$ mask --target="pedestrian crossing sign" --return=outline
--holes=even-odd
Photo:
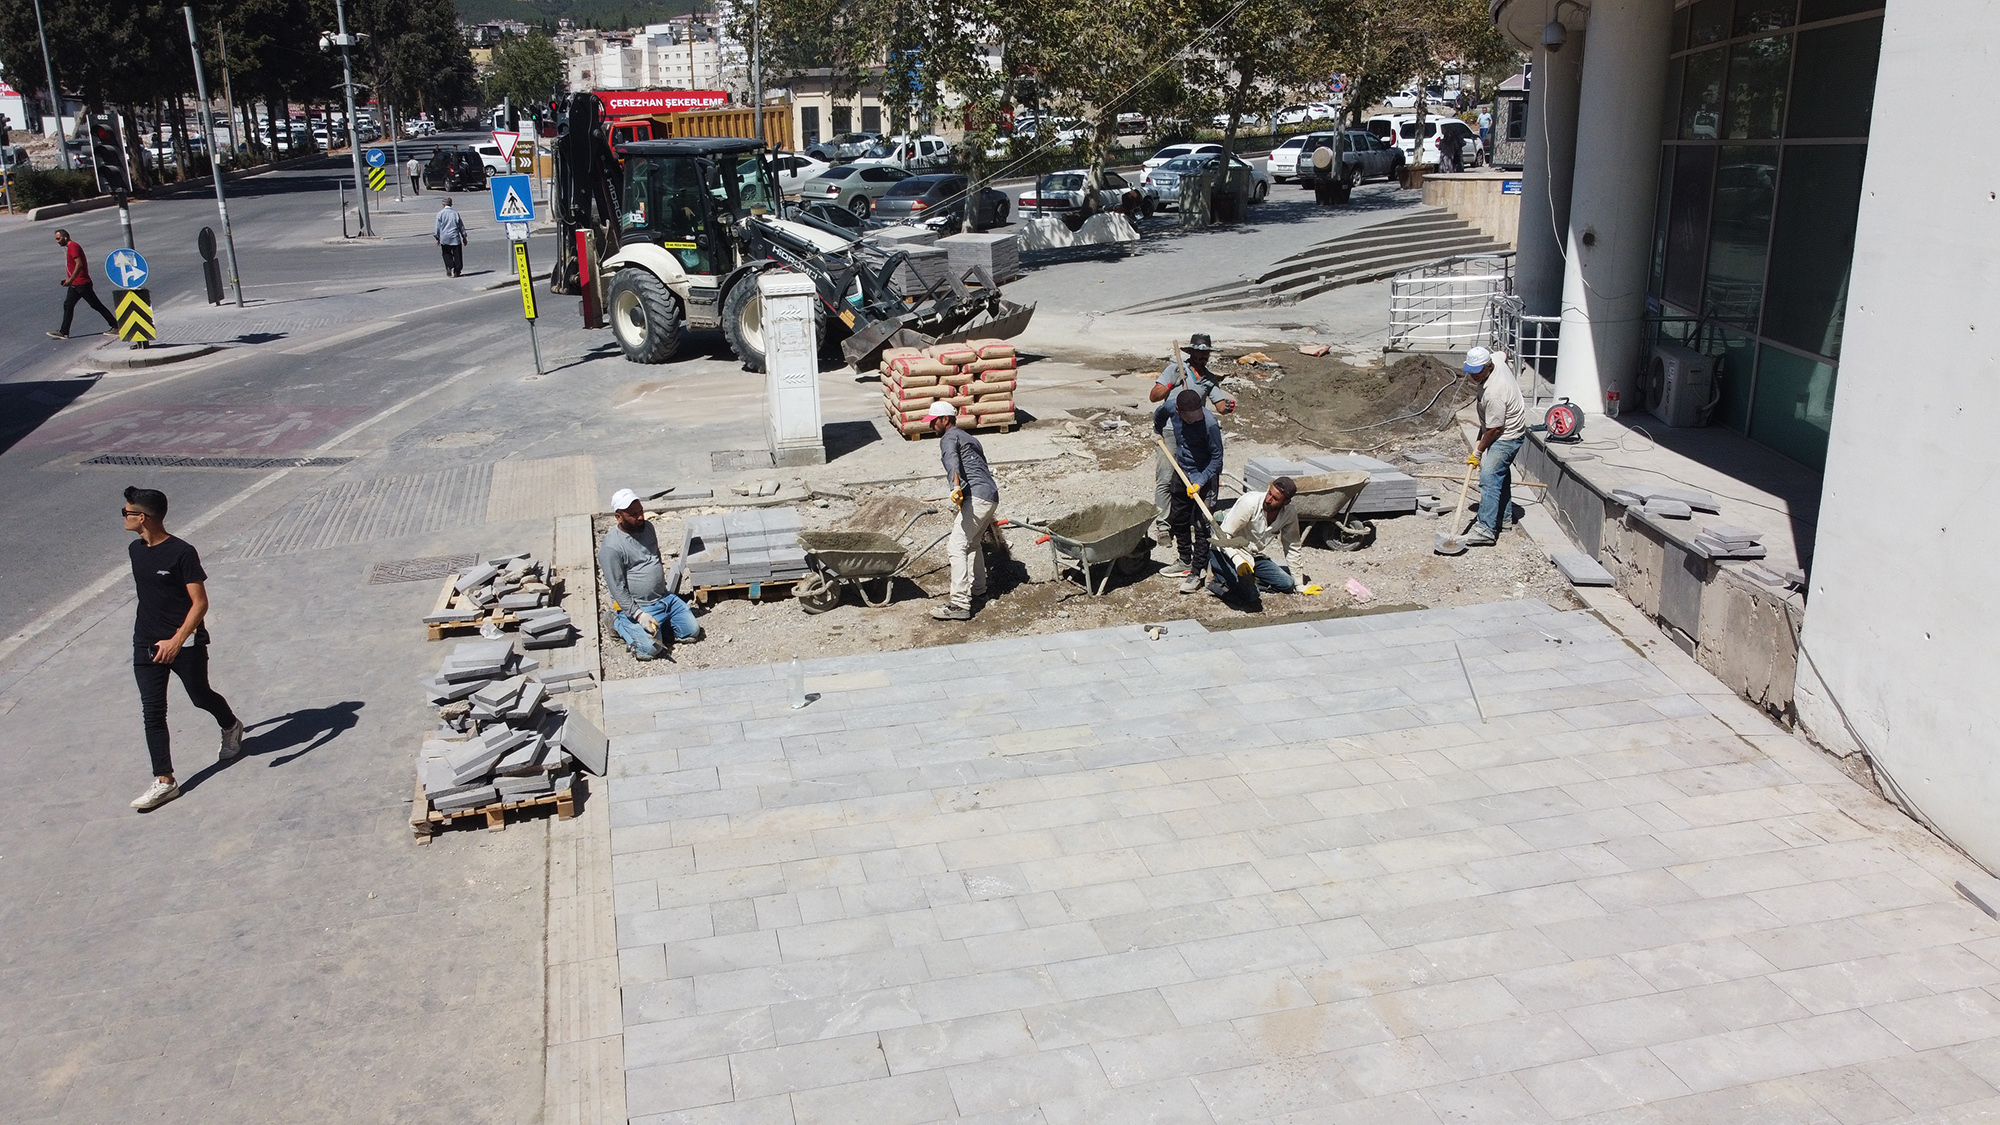
[[[501,223],[514,222],[532,222],[535,218],[531,177],[525,175],[492,176],[489,183],[496,221]]]
[[[387,182],[387,172],[381,167],[370,167],[367,174],[367,182],[370,189],[378,193],[385,190]]]

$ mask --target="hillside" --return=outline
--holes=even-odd
[[[686,14],[695,5],[694,0],[454,0],[460,19],[468,23],[507,19],[533,24],[568,17],[583,26],[617,29],[637,26]],[[713,8],[712,2],[700,5],[705,9]]]

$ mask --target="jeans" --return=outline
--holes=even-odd
[[[1167,530],[1174,492],[1182,488],[1174,471],[1169,456],[1156,448],[1154,455],[1156,473],[1154,499],[1157,512],[1154,525],[1155,534]]]
[[[112,313],[95,294],[93,283],[86,283],[67,287],[63,305],[63,315],[60,332],[67,336],[71,329],[75,307],[79,302],[86,303],[105,318],[108,326],[115,330],[116,323]]]
[[[222,730],[235,726],[237,719],[226,700],[211,688],[208,681],[208,652],[205,646],[187,645],[182,647],[171,664],[153,663],[151,645],[135,646],[134,671],[140,695],[145,736],[155,777],[172,776],[174,772],[170,753],[170,735],[167,723],[167,690],[170,675],[178,675],[191,702],[214,717]]]
[[[1177,477],[1170,498],[1169,525],[1173,531],[1179,560],[1198,575],[1202,560],[1209,557],[1211,527],[1194,500]],[[1218,487],[1217,482],[1211,481],[1200,488],[1201,500],[1212,508],[1215,502]]]
[[[960,508],[951,530],[947,549],[950,565],[950,605],[970,610],[972,597],[986,594],[987,576],[981,540],[997,509],[997,500],[987,500],[968,494]]]
[[[1212,578],[1230,588],[1230,597],[1254,607],[1261,605],[1261,592],[1266,589],[1274,593],[1291,594],[1298,588],[1294,577],[1279,564],[1264,555],[1255,556],[1252,575],[1238,575],[1234,564],[1221,549],[1212,549],[1210,553],[1210,567]]]
[[[449,276],[458,276],[463,269],[463,244],[440,244],[445,268]]]
[[[635,607],[637,612],[648,614],[668,628],[676,640],[687,640],[699,635],[701,629],[690,607],[676,595],[668,594],[656,602]],[[651,660],[663,655],[665,647],[659,636],[647,631],[643,624],[618,613],[613,618],[614,629],[639,660]]]
[[[1511,466],[1523,444],[1523,439],[1495,441],[1480,458],[1480,501],[1478,521],[1481,527],[1496,534],[1502,530],[1501,521],[1511,516]]]

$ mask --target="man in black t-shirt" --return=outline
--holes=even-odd
[[[130,805],[141,812],[149,811],[181,795],[172,767],[167,719],[167,688],[170,673],[178,675],[192,703],[214,716],[221,730],[220,759],[226,761],[240,754],[244,728],[225,699],[209,686],[207,675],[209,637],[204,624],[208,603],[205,587],[206,576],[195,548],[164,530],[168,499],[158,490],[127,487],[122,512],[126,529],[136,535],[129,548],[138,599],[134,633],[134,670],[140,693],[145,733],[155,777],[153,785]]]

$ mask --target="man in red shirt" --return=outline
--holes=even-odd
[[[109,329],[116,331],[116,323],[112,313],[95,294],[85,254],[80,244],[73,241],[66,230],[58,229],[54,232],[57,244],[65,248],[66,266],[63,284],[66,290],[61,329],[47,333],[53,339],[69,339],[75,306],[80,302],[87,303],[104,317]]]

